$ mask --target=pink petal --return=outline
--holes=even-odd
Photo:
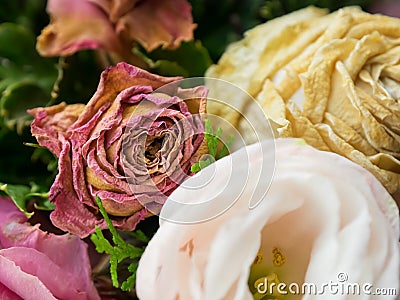
[[[3,248],[9,248],[0,250],[0,255],[11,257],[10,255],[26,255],[26,259],[31,259],[30,264],[23,260],[21,263],[16,265],[26,264],[24,271],[34,275],[31,271],[37,268],[48,274],[51,278],[44,276],[42,281],[52,292],[54,290],[67,288],[72,291],[75,289],[80,291],[79,294],[86,295],[84,299],[98,299],[98,295],[91,278],[91,271],[89,259],[87,252],[87,244],[75,236],[67,234],[59,236],[47,233],[40,230],[38,226],[32,226],[28,223],[24,223],[26,219],[25,215],[17,209],[10,199],[6,198],[0,198],[0,243]],[[50,288],[53,278],[56,278],[55,272],[55,268],[61,269],[60,274],[69,274],[71,279],[69,287],[63,278],[63,284],[58,284],[60,287],[55,286]],[[53,266],[47,268],[39,259],[45,260],[46,264]],[[18,252],[9,252],[14,250],[19,248]],[[33,251],[32,254],[26,253],[26,251]],[[31,255],[35,256],[34,260]]]
[[[66,132],[69,127],[75,122],[81,112],[85,108],[84,104],[80,104],[66,105],[66,103],[60,103],[59,105],[43,108],[40,107],[29,110],[28,112],[35,117],[31,125],[31,131],[33,136],[35,136],[40,145],[46,147],[54,153],[58,157],[61,151],[61,144],[59,134]]]
[[[109,12],[110,20],[114,23],[116,23],[120,17],[121,17],[127,13],[134,8],[135,5],[137,4],[138,0],[113,0],[111,1],[110,14]]]
[[[23,299],[27,299],[56,300],[56,299],[41,281],[36,277],[25,272],[11,260],[7,258],[0,254],[0,282],[10,290],[10,292],[14,292],[18,295]],[[8,293],[9,296],[12,293]]]
[[[193,22],[190,4],[185,0],[146,0],[140,2],[127,14],[119,19],[115,26],[118,33],[123,33],[140,43],[147,51],[151,51],[160,46],[173,49],[179,46],[182,41],[189,41],[193,39],[193,30],[197,27]]]
[[[62,266],[55,264],[56,263],[43,253],[31,248],[19,247],[14,247],[6,249],[0,250],[0,257],[10,260],[24,272],[38,278],[47,288],[56,298],[65,299],[99,299],[96,292],[91,291],[88,293],[82,286],[81,281],[82,279],[79,273],[71,273]],[[21,272],[17,272],[15,277],[12,280],[18,283]],[[67,249],[57,255],[69,254]],[[79,264],[79,261],[70,261],[69,264]],[[21,293],[21,285],[16,293]],[[8,284],[13,284],[8,279]],[[43,299],[42,297],[35,299]]]
[[[144,86],[151,87],[153,91],[164,85],[182,79],[179,77],[165,77],[153,74],[141,69],[123,62],[121,62],[114,66],[108,68],[102,73],[99,85],[96,92],[86,106],[82,114],[78,120],[70,129],[72,132],[76,130],[81,131],[79,127],[86,125],[103,106],[112,104],[115,100],[115,97],[124,90],[133,86]],[[87,131],[87,128],[86,128],[82,131]]]
[[[0,282],[0,299],[5,300],[24,300],[16,294],[7,287]]]
[[[51,188],[50,193],[51,201],[55,202],[56,208],[51,214],[52,223],[59,228],[74,234],[82,238],[87,236],[94,231],[96,225],[103,229],[107,227],[104,219],[99,217],[93,212],[94,208],[89,209],[89,207],[81,202],[77,195],[73,186],[70,152],[70,143],[64,143],[65,149],[61,152],[59,162],[59,173]],[[127,218],[121,218],[112,221],[115,227],[122,229],[130,229],[135,228],[137,223],[145,218],[148,213],[144,208]],[[79,191],[89,193],[85,188]],[[88,199],[92,199],[92,196],[88,196]]]
[[[123,52],[120,42],[116,35],[112,24],[109,20],[107,14],[97,5],[89,1],[79,0],[48,0],[47,10],[51,17],[51,22],[42,32],[37,41],[37,48],[40,54],[44,56],[53,56],[70,55],[80,50],[102,48],[114,52]]]
[[[3,228],[5,225],[11,221],[24,222],[28,221],[27,220],[26,216],[21,212],[11,200],[10,198],[4,196],[0,196],[0,228]],[[0,235],[0,244],[1,242],[1,233]]]

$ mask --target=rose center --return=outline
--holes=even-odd
[[[156,159],[157,155],[157,154],[161,149],[163,145],[164,139],[164,134],[163,136],[155,137],[150,137],[146,142],[145,154],[146,162],[150,162]]]

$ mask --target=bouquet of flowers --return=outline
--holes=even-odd
[[[0,163],[0,299],[198,299],[323,299],[334,296],[340,299],[398,299],[400,292],[400,8],[397,1],[236,1],[138,0],[126,1],[76,0],[4,2],[0,15]]]

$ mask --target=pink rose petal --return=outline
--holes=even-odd
[[[75,236],[68,234],[59,236],[46,233],[39,229],[39,225],[32,226],[26,222],[26,218],[8,197],[0,197],[0,243],[1,247],[0,254],[0,283],[20,296],[24,299],[56,299],[51,295],[63,299],[100,299],[91,279],[91,269],[87,249],[87,244]],[[37,287],[38,291],[32,294],[29,289]],[[0,293],[8,294],[0,289]]]
[[[5,258],[0,252],[0,282],[10,290],[10,293],[5,293],[9,295],[13,292],[19,296],[23,299],[27,299],[56,300],[56,299],[41,281],[36,277],[21,270],[21,268],[15,264],[12,260]]]
[[[145,47],[147,51],[151,51],[160,46],[164,48],[177,48],[182,41],[188,41],[193,39],[193,30],[197,27],[193,22],[190,4],[184,0],[147,0],[141,2],[127,14],[118,20],[116,28],[117,32],[124,33],[140,43]]]
[[[105,12],[98,6],[88,1],[76,0],[50,0],[47,6],[47,10],[51,17],[51,22],[42,32],[37,41],[37,48],[40,54],[44,56],[51,56],[70,55],[80,50],[102,48],[114,52],[124,52],[120,42],[115,33],[113,26],[110,22]]]

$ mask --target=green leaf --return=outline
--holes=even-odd
[[[218,158],[219,159],[229,154],[229,148],[232,144],[234,140],[234,136],[232,135],[230,135],[227,139],[227,140],[223,145],[223,147],[219,153]]]
[[[26,195],[30,193],[31,189],[30,187],[22,185],[12,185],[8,184],[0,183],[0,191],[4,192],[5,194],[9,196],[20,210],[25,213],[25,214],[28,218],[32,216],[33,214],[32,212],[28,212],[27,209],[26,205],[27,203],[26,199],[27,199]]]
[[[214,132],[213,129],[211,121],[208,119],[206,119],[205,122],[205,134],[212,135],[213,135]]]
[[[130,274],[126,280],[121,283],[121,290],[126,291],[130,291],[134,288],[136,271],[138,265],[137,261],[144,252],[144,248],[136,247],[124,241],[124,239],[120,236],[109,218],[99,197],[96,198],[96,199],[100,212],[105,220],[112,237],[113,245],[105,238],[100,228],[96,226],[95,231],[90,238],[96,247],[96,251],[110,255],[110,273],[112,281],[114,287],[119,288],[118,271],[118,265],[127,259],[132,260],[127,269]],[[136,234],[139,239],[148,241],[149,239],[145,237],[143,232],[136,232]]]
[[[0,25],[0,126],[8,128],[10,130],[16,130],[21,136],[23,128],[29,125],[32,118],[25,110],[38,106],[45,106],[51,98],[51,93],[54,83],[57,78],[57,70],[55,66],[56,60],[40,57],[35,48],[36,38],[32,31],[24,26],[12,23],[4,23]]]
[[[131,272],[131,275],[123,282],[121,286],[121,290],[125,291],[129,291],[135,284],[136,278],[136,271],[138,267],[138,262],[132,262],[128,267],[128,271]]]
[[[199,161],[199,165],[200,169],[203,169],[211,164],[211,160],[209,159],[205,159],[207,160],[201,160]]]
[[[22,135],[19,135],[15,132],[8,129],[0,125],[2,127],[2,131],[0,134],[0,155],[3,159],[0,160],[0,182],[14,184],[30,186],[32,181],[33,182],[41,186],[40,192],[44,192],[48,191],[53,182],[57,172],[57,161],[54,155],[49,150],[42,148],[34,148],[23,145],[26,143],[31,143],[35,142],[35,138],[31,134],[29,128],[25,128]]]
[[[208,118],[206,121],[205,119],[205,132],[204,136],[207,142],[208,147],[209,151],[209,155],[216,157],[218,144],[218,140],[216,140],[212,126],[211,122]]]
[[[44,194],[28,194],[29,196],[34,197],[39,197],[39,200],[35,201],[34,203],[34,207],[39,210],[49,211],[53,211],[55,208],[55,204],[51,202],[50,201],[48,197],[44,197]]]
[[[136,231],[125,231],[124,233],[132,237],[136,240],[142,242],[148,243],[150,240],[150,239],[143,231],[139,230],[134,230]]]
[[[205,159],[203,156],[198,162],[194,163],[191,167],[191,172],[195,173],[215,162],[215,160],[219,159],[225,156],[229,153],[229,148],[232,143],[234,139],[234,135],[230,135],[225,143],[223,142],[222,137],[223,130],[219,127],[214,135],[214,130],[210,120],[206,118],[205,123],[205,130],[204,137],[207,142],[209,152]],[[219,147],[220,149],[222,143],[222,150],[218,151]]]
[[[22,26],[12,23],[3,23],[0,27],[0,41],[3,41],[0,44],[0,58],[6,58],[11,61],[17,61],[21,65],[23,65],[31,62],[34,56],[36,56],[32,50],[35,46],[35,38],[32,32],[31,32],[26,28]]]
[[[191,171],[192,173],[196,173],[200,171],[201,170],[199,162],[197,162],[191,166]]]
[[[97,225],[95,228],[95,233],[91,235],[91,239],[95,245],[96,247],[96,251],[100,253],[111,253],[113,250],[113,248],[109,241],[105,238],[101,230]]]
[[[3,94],[0,100],[0,117],[2,118],[5,125],[12,130],[16,129],[17,133],[21,134],[24,127],[30,125],[32,118],[27,112],[28,109],[43,105],[50,100],[48,94],[33,81],[19,81],[8,86],[3,92]]]
[[[203,76],[208,67],[213,63],[206,48],[202,46],[202,42],[198,41],[182,42],[179,48],[172,50],[168,50],[159,48],[149,53],[148,53],[142,49],[134,48],[133,52],[146,62],[150,67],[152,72],[155,73],[166,76],[179,76],[190,77]]]
[[[162,59],[150,63],[151,71],[154,73],[161,74],[164,76],[178,76],[189,77],[189,72],[186,70],[176,62]]]
[[[47,13],[46,12],[46,1],[40,0],[18,1],[6,0],[1,2],[0,19],[0,23],[11,22],[20,24],[32,29],[36,37],[44,27],[49,22]]]
[[[49,192],[40,192],[43,188],[36,184],[32,183],[31,182],[31,186],[23,185],[17,185],[5,183],[0,183],[0,191],[9,196],[20,210],[25,213],[28,218],[32,216],[34,212],[29,212],[27,209],[27,205],[29,201],[34,200],[33,204],[36,209],[41,210],[45,210],[49,211],[55,208],[54,204],[49,201]]]
[[[36,192],[31,192],[26,195],[26,199],[28,199],[35,198],[34,207],[39,210],[50,211],[51,211],[55,209],[55,207],[54,203],[50,202],[49,198],[49,194],[48,192],[44,193]]]

